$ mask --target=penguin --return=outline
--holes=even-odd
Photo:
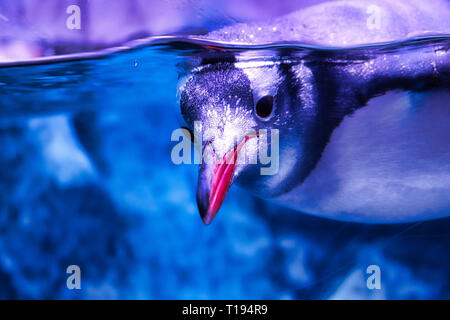
[[[371,223],[403,223],[449,216],[450,209],[450,39],[444,35],[450,32],[450,6],[444,1],[429,3],[418,1],[349,1],[323,3],[262,23],[236,24],[207,34],[203,39],[237,44],[298,43],[313,44],[316,49],[300,50],[286,46],[270,51],[209,52],[203,56],[199,64],[180,77],[178,95],[182,116],[195,136],[200,136],[202,161],[199,167],[197,202],[202,220],[208,226],[215,218],[231,185],[235,183],[259,197],[305,213],[343,221]],[[279,158],[275,174],[262,174],[261,145],[265,146]],[[416,41],[398,42],[415,36]]]

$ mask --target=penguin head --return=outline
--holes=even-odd
[[[197,142],[197,150],[201,152],[202,161],[200,165],[197,194],[197,202],[204,224],[210,224],[217,213],[231,184],[235,181],[263,197],[269,197],[281,183],[283,175],[288,175],[289,171],[280,160],[280,144],[290,144],[283,136],[287,131],[292,130],[293,112],[289,94],[284,90],[286,79],[280,71],[280,65],[274,62],[262,61],[236,61],[233,57],[229,59],[205,59],[201,65],[180,79],[178,86],[178,94],[182,115]],[[292,166],[292,162],[286,161],[287,166]]]

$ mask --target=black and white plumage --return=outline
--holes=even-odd
[[[235,135],[242,140],[252,130],[279,129],[280,151],[279,169],[276,175],[260,175],[261,165],[236,165],[228,183],[216,165],[205,163],[201,164],[197,199],[203,220],[208,225],[214,217],[230,184],[234,181],[259,196],[307,213],[343,220],[365,222],[407,222],[446,216],[450,213],[450,45],[448,38],[409,42],[409,48],[397,50],[391,47],[365,46],[343,50],[337,48],[399,40],[418,35],[450,33],[450,5],[440,0],[428,5],[420,1],[337,1],[323,4],[300,11],[264,24],[240,24],[209,33],[207,39],[254,44],[284,41],[312,43],[336,49],[301,52],[288,48],[277,50],[275,59],[257,60],[250,53],[217,54],[214,59],[209,58],[180,81],[179,92],[182,114],[189,125],[201,120],[204,155],[221,159],[236,149]],[[261,99],[273,97],[273,109],[267,117],[259,117],[256,109]],[[368,7],[377,8],[380,21],[376,29],[368,28]],[[244,154],[256,157],[257,149],[248,142],[243,145]]]

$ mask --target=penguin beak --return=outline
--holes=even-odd
[[[239,153],[246,142],[251,138],[258,136],[255,134],[247,136],[237,145],[225,154],[219,162],[210,141],[206,143],[203,149],[203,160],[200,166],[197,193],[197,202],[201,217],[205,225],[209,225],[217,214],[235,177],[235,170]]]

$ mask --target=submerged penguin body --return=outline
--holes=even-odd
[[[180,102],[183,116],[192,129],[195,121],[202,122],[202,134],[205,139],[202,149],[204,156],[222,159],[242,153],[257,157],[259,152],[249,143],[261,138],[247,135],[252,131],[277,129],[279,133],[279,171],[273,175],[260,175],[260,165],[239,164],[230,166],[204,162],[200,167],[197,201],[203,221],[208,225],[215,216],[229,187],[234,181],[258,196],[307,213],[341,220],[364,222],[407,222],[447,216],[450,212],[450,61],[449,42],[445,41],[396,53],[379,51],[369,47],[349,50],[327,50],[314,53],[280,52],[277,62],[262,63],[248,60],[245,54],[204,59],[202,65],[180,82]],[[312,43],[330,47],[343,47],[405,39],[409,36],[429,33],[450,33],[450,15],[446,2],[435,2],[432,7],[418,1],[389,3],[385,1],[338,1],[315,6],[277,19],[267,24],[240,24],[212,32],[206,38],[233,42],[264,43],[285,41]],[[378,10],[378,21],[368,21],[370,13]],[[238,135],[239,148],[231,137]]]
[[[274,199],[281,204],[304,212],[345,221],[385,223],[418,221],[448,216],[450,211],[450,91],[438,90],[433,92],[421,93],[394,91],[370,100],[366,106],[343,120],[333,132],[315,168],[301,184]]]

